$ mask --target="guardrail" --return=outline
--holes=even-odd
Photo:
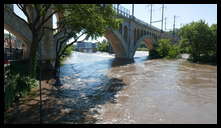
[[[147,26],[145,27],[149,27],[155,30],[160,31],[162,30],[145,22],[139,19],[134,16],[133,17],[130,13],[130,10],[127,9],[119,5],[119,6],[115,4],[113,4],[113,8],[117,13],[118,14],[127,18],[133,19],[137,22],[141,24]]]

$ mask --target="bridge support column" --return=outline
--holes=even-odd
[[[55,45],[53,41],[53,31],[50,29],[44,29],[44,34],[42,38],[40,43],[41,53],[42,66],[44,70],[53,70],[55,66]],[[51,17],[44,25],[44,27],[48,28],[52,28],[53,26],[53,18]],[[29,12],[30,14],[32,19],[35,20],[33,19],[37,18],[35,14],[36,14],[35,10],[31,7],[29,8]],[[52,10],[48,9],[50,10],[48,11],[46,17],[52,13]],[[41,34],[40,32],[42,31],[39,31],[39,35]],[[38,53],[39,56],[39,51],[37,51]]]
[[[56,53],[55,46],[53,39],[53,31],[48,29],[47,30],[46,28],[45,33],[42,39],[41,46],[42,56],[43,64],[45,69],[53,70],[55,66],[55,57]],[[46,27],[51,28],[53,27],[53,23],[52,16],[45,24]],[[48,13],[49,14],[51,14],[50,10]]]

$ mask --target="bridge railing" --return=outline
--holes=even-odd
[[[154,30],[161,31],[160,29],[149,24],[141,20],[130,14],[130,10],[127,9],[120,5],[118,6],[117,4],[113,4],[113,6],[114,10],[118,13],[117,14],[128,18],[133,19],[137,22],[146,26],[147,27],[154,29]]]
[[[130,16],[130,11],[127,9],[119,5],[119,7],[117,4],[113,4],[113,7],[116,12],[120,15],[125,17],[130,18],[131,14]]]

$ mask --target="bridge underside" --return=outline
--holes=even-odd
[[[148,49],[153,49],[153,43],[157,42],[156,41],[148,35],[145,35],[140,38],[136,41],[135,40],[135,44],[129,44],[131,43],[129,41],[125,41],[125,40],[119,32],[114,30],[108,30],[105,35],[105,36],[110,42],[113,49],[115,53],[115,57],[117,58],[124,59],[133,59],[133,57],[135,53],[137,48],[141,42],[145,42],[144,43]],[[129,46],[130,45],[130,48]]]
[[[117,32],[112,30],[108,30],[105,35],[105,36],[110,42],[113,49],[115,53],[115,57],[118,58],[128,58],[127,54],[127,50],[124,45],[123,42],[124,44],[123,40],[122,40]]]

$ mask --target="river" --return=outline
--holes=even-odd
[[[113,124],[118,123],[142,123],[146,124],[153,123],[217,123],[217,67],[208,65],[190,63],[183,59],[175,60],[156,59],[152,60],[148,59],[148,52],[136,52],[134,61],[121,61],[114,59],[114,55],[106,53],[87,53],[73,52],[71,56],[66,60],[64,65],[60,69],[60,79],[63,86],[60,86],[56,94],[58,99],[64,103],[63,112],[67,113],[64,117],[59,120],[62,123],[96,123],[100,124],[107,123]]]

